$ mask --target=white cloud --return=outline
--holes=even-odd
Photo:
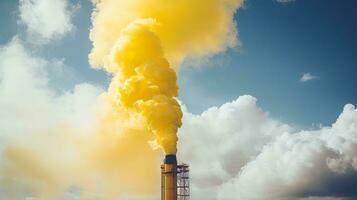
[[[281,124],[277,121],[270,119],[266,113],[256,106],[256,98],[249,96],[241,96],[235,101],[223,105],[219,108],[213,107],[209,109],[200,115],[194,115],[190,113],[185,109],[184,112],[183,126],[180,131],[179,156],[191,165],[193,182],[193,199],[215,199],[216,193],[219,187],[225,182],[229,180],[236,175],[245,164],[262,150],[263,146],[269,142],[278,135],[291,129],[288,125]]]
[[[303,73],[300,79],[301,82],[307,82],[312,80],[318,78],[317,76],[313,75],[312,74],[308,72],[309,73]]]
[[[16,169],[21,171],[26,174],[25,170],[32,169],[38,170],[39,174],[44,174],[49,173],[56,176],[56,181],[64,178],[58,173],[53,173],[51,167],[52,163],[61,162],[62,167],[64,163],[63,160],[73,159],[74,155],[70,151],[73,140],[78,136],[90,133],[93,128],[97,98],[104,90],[92,85],[85,83],[76,85],[73,89],[58,95],[49,85],[49,73],[53,73],[57,70],[51,70],[52,66],[58,64],[58,60],[53,61],[34,56],[24,46],[23,42],[16,37],[12,41],[5,45],[0,47],[0,164],[0,199],[24,199],[27,192],[23,192],[25,184],[34,188],[38,187],[39,182],[34,181],[40,179],[33,178],[31,183],[29,176],[23,174],[16,177]],[[15,160],[17,167],[12,167],[9,172],[7,167],[13,163],[7,160],[5,152],[13,146],[19,145],[20,148],[30,148],[32,151],[26,150],[26,154],[18,154],[20,160]],[[40,153],[41,157],[47,158],[43,160],[35,159],[31,153]],[[71,138],[66,142],[59,142],[67,139],[65,134],[72,134]],[[13,191],[15,196],[8,197],[9,191]],[[34,138],[39,137],[47,138],[43,141]],[[62,155],[54,156],[52,152],[58,152]],[[34,177],[39,176],[35,172]],[[71,127],[75,127],[75,132]],[[65,148],[63,144],[68,145]],[[25,160],[31,160],[29,163]],[[62,127],[61,129],[54,127]],[[46,149],[49,151],[42,151]]]
[[[357,110],[350,104],[346,105],[343,111],[335,123],[329,127],[323,127],[314,131],[294,131],[290,126],[272,119],[256,105],[256,98],[249,96],[242,96],[235,101],[225,104],[219,108],[211,108],[200,115],[193,115],[185,110],[183,126],[180,132],[180,155],[183,160],[190,163],[192,171],[192,199],[247,200],[260,200],[271,199],[286,200],[309,199],[345,199],[357,197],[354,186],[357,182]]]
[[[100,93],[101,89],[85,83],[75,86],[74,90],[66,92],[62,95],[58,96],[48,85],[48,79],[50,68],[56,63],[31,55],[23,45],[21,40],[15,37],[9,44],[0,47],[0,111],[0,131],[3,137],[6,134],[18,134],[22,135],[30,130],[34,132],[47,129],[56,123],[70,116],[72,120],[76,120],[82,124],[86,124],[90,121],[91,104],[96,100],[96,96]],[[76,113],[81,113],[81,116],[76,116]]]
[[[277,2],[282,3],[289,3],[297,1],[295,0],[276,0]]]
[[[71,19],[74,9],[67,0],[20,0],[19,10],[20,10],[19,18],[21,23],[25,24],[30,35],[32,40],[35,42],[46,42],[53,39],[60,38],[73,29],[73,25]]]

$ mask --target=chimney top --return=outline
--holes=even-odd
[[[177,165],[177,159],[175,154],[170,154],[166,155],[164,160],[164,164],[173,164]]]

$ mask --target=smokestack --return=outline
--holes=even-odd
[[[161,166],[161,194],[161,200],[177,200],[177,160],[176,155],[172,154],[169,154],[165,156],[164,162]]]
[[[183,164],[177,165],[177,159],[175,154],[167,154],[161,166],[161,200],[189,200],[190,196],[189,177],[189,167],[187,164]]]

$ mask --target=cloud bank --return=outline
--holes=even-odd
[[[354,189],[357,179],[357,110],[353,105],[347,104],[334,124],[315,130],[309,130],[295,131],[288,125],[272,119],[256,105],[256,99],[251,96],[241,96],[237,100],[225,104],[218,108],[211,108],[199,115],[195,115],[185,112],[180,141],[181,157],[191,164],[193,184],[193,199],[214,199],[225,200],[240,199],[244,200],[277,199],[285,200],[306,199],[323,199],[327,198],[352,199],[357,198],[357,193]]]

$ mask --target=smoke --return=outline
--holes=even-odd
[[[109,53],[119,37],[123,29],[136,20],[145,19],[150,19],[156,21],[158,25],[151,28],[152,32],[156,34],[160,41],[164,53],[168,61],[172,64],[174,68],[178,68],[181,61],[186,57],[197,57],[222,52],[228,47],[232,47],[236,45],[237,41],[237,34],[236,25],[234,21],[234,12],[243,5],[243,0],[186,0],[176,1],[154,0],[93,0],[96,8],[93,14],[93,28],[91,31],[90,37],[93,43],[93,48],[89,58],[92,66],[101,67],[105,62],[105,58]]]
[[[143,118],[143,122],[149,131],[155,134],[156,144],[160,146],[168,154],[176,154],[177,130],[181,125],[182,112],[178,103],[175,98],[178,94],[178,89],[175,71],[169,65],[168,61],[164,58],[159,39],[149,28],[155,26],[155,22],[151,20],[141,20],[133,23],[124,29],[117,42],[111,51],[107,65],[103,66],[109,71],[115,74],[109,89],[109,94],[113,99],[118,101],[116,106],[121,106],[128,110],[140,113]]]
[[[236,45],[236,31],[233,17],[234,13],[242,4],[242,0],[220,0],[198,1],[187,0],[175,2],[159,0],[148,1],[144,0],[124,1],[103,0],[94,2],[95,8],[92,18],[93,27],[90,34],[93,44],[93,48],[89,57],[91,64],[95,67],[100,66],[113,75],[108,94],[118,106],[129,112],[139,113],[146,128],[155,135],[155,141],[151,143],[160,147],[167,154],[174,154],[177,150],[177,131],[181,124],[182,112],[180,106],[175,98],[179,95],[175,70],[184,58],[189,57],[202,56],[223,51],[226,47]]]

